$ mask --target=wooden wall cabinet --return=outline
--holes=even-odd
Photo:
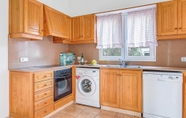
[[[75,17],[72,18],[72,37],[71,41],[65,41],[64,39],[64,43],[73,44],[77,44],[92,43],[96,43],[96,16],[93,14],[89,15],[87,15]]]
[[[141,70],[126,70],[108,69],[101,69],[101,105],[112,107],[119,108],[126,110],[129,110],[137,112],[142,112],[142,74]]]
[[[186,0],[174,0],[172,1],[160,3],[157,4],[157,30],[158,40],[165,39],[173,39],[186,38],[186,11]]]
[[[10,116],[18,118],[41,118],[45,116],[53,111],[54,107],[53,102],[54,104],[53,91],[53,71],[43,71],[35,73],[23,72],[10,71]]]
[[[44,11],[45,21],[44,26],[45,24],[45,36],[49,36],[50,35],[55,37],[59,37],[58,40],[59,38],[69,40],[71,37],[71,17],[68,16],[58,11],[47,6],[44,6]]]
[[[10,0],[9,7],[9,32],[10,38],[21,38],[38,39],[42,39],[43,33],[43,4],[35,0]]]

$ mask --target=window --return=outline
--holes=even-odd
[[[122,11],[122,41],[124,42],[124,46],[120,48],[113,48],[99,49],[99,59],[102,60],[118,60],[120,59],[128,61],[155,61],[156,59],[156,48],[157,44],[156,37],[156,14],[155,5],[151,5],[153,6],[150,6]]]
[[[123,61],[124,57],[124,52],[123,48],[108,48],[106,49],[99,49],[99,59],[102,60],[108,60],[112,61],[122,59]]]

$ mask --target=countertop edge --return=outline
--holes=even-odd
[[[151,71],[155,70],[153,71],[177,71],[186,72],[186,68],[174,67],[169,67],[153,66],[140,66],[140,68],[134,68],[130,67],[132,68],[118,67],[120,66],[116,67],[115,67],[111,65],[111,67],[110,67],[107,65],[98,65],[94,66],[90,65],[70,65],[66,66],[59,66],[46,68],[42,68],[42,65],[41,67],[39,66],[28,67],[20,68],[13,68],[9,69],[9,71],[24,72],[33,72],[31,73],[42,71],[52,71],[64,69],[69,68],[75,67],[74,66],[78,68],[98,68],[102,69],[106,68],[113,69],[119,69],[130,70],[134,70]],[[135,65],[130,65],[133,66]]]

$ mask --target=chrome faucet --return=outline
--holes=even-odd
[[[122,63],[120,64],[122,67],[126,67],[126,62],[123,60],[119,59],[119,61]]]

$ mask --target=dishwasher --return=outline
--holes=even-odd
[[[183,76],[181,72],[169,72],[163,71],[165,72],[159,71],[143,71],[143,117],[146,118],[182,118],[182,90]]]

